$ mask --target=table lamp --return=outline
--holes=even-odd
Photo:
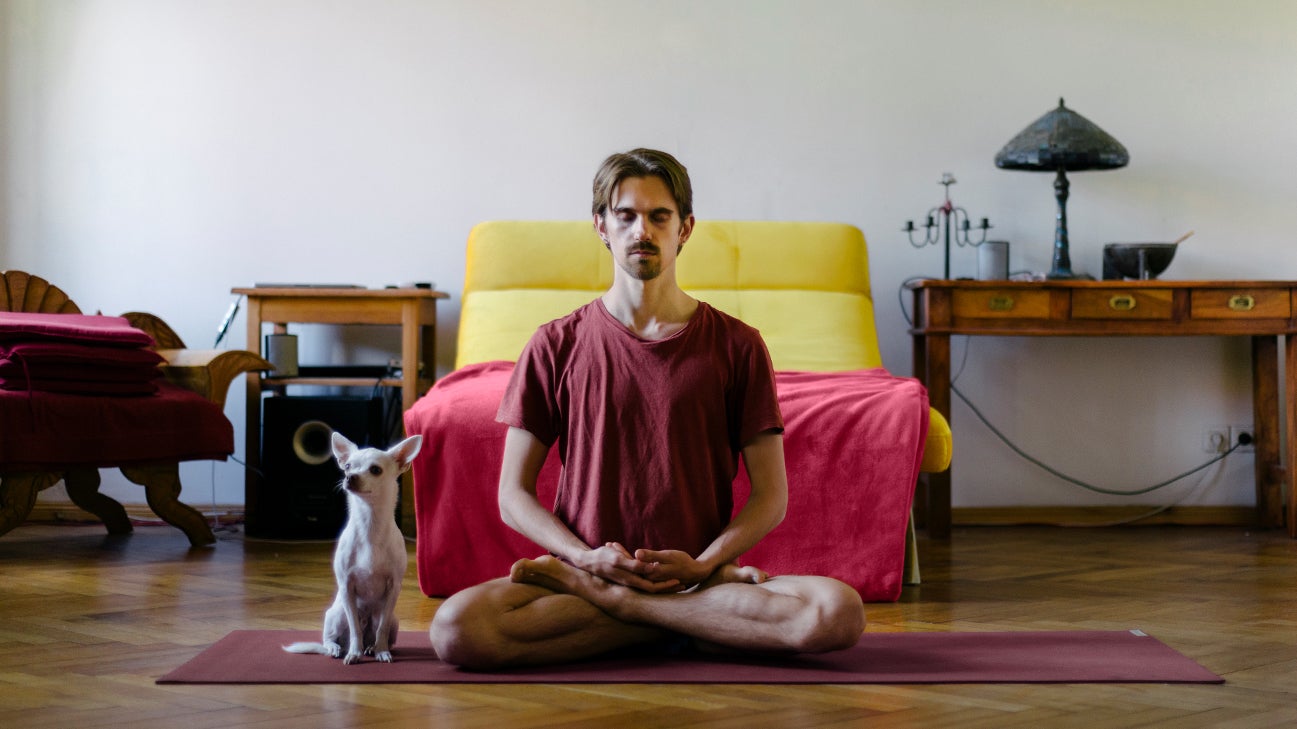
[[[1066,213],[1069,184],[1065,172],[1125,167],[1129,161],[1129,154],[1122,144],[1084,117],[1065,106],[1061,97],[1058,107],[1045,114],[1008,142],[994,158],[998,168],[1056,173],[1054,187],[1058,208],[1052,267],[1048,275],[1049,279],[1070,279],[1078,277],[1071,271]]]

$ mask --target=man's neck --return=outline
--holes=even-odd
[[[627,277],[617,276],[611,289],[601,297],[606,310],[638,337],[649,340],[664,339],[683,329],[697,309],[699,302],[681,290],[674,280],[664,276],[648,281],[641,281]]]

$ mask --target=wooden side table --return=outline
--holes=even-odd
[[[260,353],[263,323],[272,323],[274,333],[285,334],[289,323],[353,325],[396,325],[401,327],[401,376],[381,379],[379,385],[400,388],[402,395],[402,411],[408,409],[432,385],[435,371],[436,300],[449,297],[446,292],[416,288],[327,288],[303,286],[235,288],[232,292],[247,297],[247,349]],[[254,470],[260,463],[261,405],[263,387],[271,386],[304,385],[346,386],[375,384],[373,378],[325,377],[261,377],[253,373],[246,377],[246,414],[245,451],[249,468],[245,477],[245,509],[251,513],[258,507],[258,479]],[[402,530],[413,534],[413,490],[408,472],[402,481]]]
[[[1272,528],[1287,524],[1289,534],[1297,539],[1297,470],[1292,463],[1297,445],[1297,281],[1057,281],[1035,282],[927,280],[910,284],[914,299],[913,350],[914,374],[928,387],[931,404],[950,420],[950,335],[1014,336],[1251,336],[1256,470],[1256,506],[1259,526]],[[949,538],[951,522],[950,470],[940,474],[928,474],[925,509],[916,514],[934,538]],[[1284,337],[1286,398],[1280,402],[1279,373],[1279,337]],[[1286,437],[1281,444],[1280,417],[1286,425]],[[1286,452],[1290,466],[1286,471],[1280,461]],[[1289,496],[1285,515],[1284,492]]]

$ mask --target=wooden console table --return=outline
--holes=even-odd
[[[1297,446],[1297,281],[1062,281],[1026,282],[949,280],[926,280],[910,284],[914,299],[913,350],[914,375],[927,386],[931,404],[950,420],[950,335],[1031,336],[1251,336],[1256,470],[1256,502],[1258,525],[1268,528],[1284,526],[1284,492],[1288,494],[1286,521],[1289,534],[1297,539],[1297,498],[1293,498],[1297,472],[1291,461]],[[916,515],[934,538],[949,538],[951,522],[950,469],[940,474],[927,474],[926,509],[921,506]],[[1286,398],[1280,403],[1279,338],[1284,337]],[[1286,442],[1280,443],[1280,417],[1286,425]],[[1286,471],[1281,462],[1285,452],[1290,464]]]
[[[247,297],[247,350],[260,353],[263,323],[272,323],[274,333],[287,333],[287,323],[355,325],[396,325],[401,327],[401,377],[383,378],[378,384],[402,389],[402,411],[409,408],[432,385],[435,371],[435,342],[436,300],[449,297],[447,293],[430,289],[410,288],[368,289],[364,288],[260,287],[236,288],[231,292]],[[258,483],[255,469],[260,463],[261,407],[263,386],[310,385],[339,386],[374,385],[374,378],[322,377],[261,377],[251,373],[246,378],[246,416],[245,453],[249,467],[245,480],[245,508],[252,512],[256,507]],[[402,479],[402,497],[405,504],[413,504],[412,481],[407,477]],[[413,533],[413,508],[402,509],[403,530]]]

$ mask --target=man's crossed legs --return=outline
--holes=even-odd
[[[764,653],[818,653],[850,647],[858,641],[864,629],[864,606],[855,590],[835,579],[815,576],[780,576],[767,579],[757,568],[728,566],[718,571],[711,580],[688,592],[659,594],[643,592],[604,580],[548,555],[535,560],[519,560],[509,575],[457,593],[439,607],[431,627],[432,644],[441,660],[470,669],[487,670],[516,666],[559,663],[591,657],[618,648],[655,642],[673,633],[689,636],[701,650]]]

